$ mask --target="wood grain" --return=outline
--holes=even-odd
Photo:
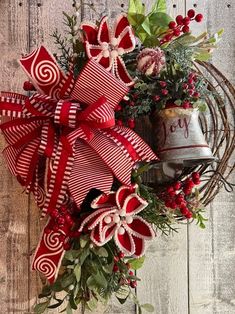
[[[28,296],[28,287],[29,283],[28,276],[29,270],[28,249],[29,236],[28,229],[28,197],[23,194],[23,190],[16,181],[9,173],[1,155],[0,160],[0,171],[1,175],[0,184],[0,244],[1,248],[0,263],[0,313],[18,313],[27,312],[29,307]],[[22,7],[18,5],[18,1],[1,0],[0,5],[0,45],[1,49],[0,66],[0,74],[1,90],[22,91],[22,84],[24,77],[17,61],[20,55],[28,51],[28,6],[27,2],[22,3]],[[3,137],[1,137],[0,145],[2,150],[4,146]]]
[[[235,264],[234,232],[235,228],[234,211],[235,200],[234,195],[223,192],[207,209],[209,221],[206,230],[201,231],[194,225],[180,227],[179,233],[172,237],[166,238],[159,235],[148,249],[146,262],[144,267],[137,275],[143,279],[135,291],[141,303],[152,303],[155,307],[155,314],[230,314],[235,312],[235,288],[233,272]],[[36,246],[42,225],[39,220],[39,213],[33,201],[29,201],[28,197],[22,194],[22,189],[6,168],[5,162],[0,157],[0,243],[1,247],[0,262],[0,313],[32,313],[31,308],[40,289],[41,283],[38,275],[30,270],[30,254]],[[43,43],[54,52],[56,50],[50,35],[55,28],[62,29],[62,11],[71,12],[73,1],[55,0],[0,0],[0,89],[22,92],[22,83],[24,79],[24,75],[17,62],[21,53],[26,53]],[[215,52],[213,62],[235,83],[234,59],[235,55],[235,25],[232,20],[235,15],[235,4],[219,0],[168,0],[168,7],[171,15],[184,14],[187,9],[194,7],[196,11],[204,14],[206,20],[201,24],[194,24],[193,28],[198,34],[206,28],[211,32],[225,27],[225,34],[219,50]],[[107,12],[113,19],[117,13],[127,9],[128,0],[109,1],[105,0],[85,1],[94,4],[96,12],[91,11],[86,5],[81,10],[81,18],[87,20],[98,19]],[[136,310],[131,302],[124,306],[120,306],[116,301],[112,301],[107,308],[99,308],[95,313],[115,314],[120,313],[135,314]],[[146,129],[142,134],[151,142],[150,131]],[[154,0],[148,0],[144,2],[148,8]],[[0,147],[3,148],[4,142],[1,136]],[[54,310],[49,312],[55,314],[59,312]]]

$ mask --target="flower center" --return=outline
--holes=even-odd
[[[114,37],[112,39],[111,37],[110,43],[104,42],[101,44],[102,52],[103,57],[107,58],[110,57],[113,59],[118,58],[116,57],[120,56],[124,54],[124,49],[122,48],[118,48],[118,39]]]

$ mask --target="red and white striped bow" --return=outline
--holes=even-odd
[[[30,98],[22,95],[11,93],[2,93],[0,100],[0,114],[12,119],[0,126],[9,146],[5,149],[4,154],[10,170],[27,190],[34,193],[38,205],[42,210],[42,215],[52,214],[55,209],[59,210],[69,200],[75,202],[78,208],[91,188],[97,188],[106,193],[110,192],[114,175],[122,184],[131,185],[131,171],[136,162],[156,160],[156,156],[144,141],[134,132],[128,128],[115,126],[114,109],[127,92],[127,87],[94,61],[89,61],[75,82],[71,73],[66,76],[59,68],[54,59],[44,47],[40,47],[29,55],[21,60],[22,67],[26,71],[38,92]],[[35,255],[33,267],[45,274],[51,282],[55,279],[57,269],[64,252],[62,241],[53,242],[51,247],[48,239],[53,239],[61,235],[69,235],[69,225],[71,228],[71,218],[66,224],[66,219],[60,217],[61,224],[59,230],[44,231],[42,238]],[[48,225],[51,226],[51,220]],[[56,247],[53,243],[57,243]]]

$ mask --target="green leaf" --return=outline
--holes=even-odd
[[[49,299],[48,301],[41,303],[37,304],[34,308],[34,313],[39,314],[41,314],[45,312],[50,302]]]
[[[91,298],[88,302],[87,300],[87,305],[90,310],[93,311],[97,309],[97,305],[98,301],[94,298]]]
[[[37,297],[42,298],[50,296],[52,291],[51,292],[51,287],[49,286],[44,286],[42,289],[42,291],[40,295]]]
[[[137,270],[141,268],[142,267],[145,260],[145,256],[141,256],[143,257],[135,259],[131,259],[128,261],[130,264],[132,269]]]
[[[152,13],[149,17],[149,23],[155,27],[158,26],[162,28],[168,28],[169,23],[173,20],[168,14],[161,12],[157,13]]]
[[[88,288],[91,290],[96,290],[97,288],[97,284],[93,276],[91,276],[87,279],[87,283],[86,283]]]
[[[152,12],[161,12],[166,13],[167,7],[166,0],[156,0],[156,1],[152,8]]]
[[[106,273],[111,274],[113,273],[113,267],[114,263],[113,263],[103,266],[103,269]]]
[[[61,282],[61,278],[60,278],[58,279],[57,280],[51,287],[51,289],[55,292],[59,292],[65,289],[63,288]]]
[[[130,288],[126,285],[121,287],[120,287],[118,291],[115,294],[116,298],[117,297],[120,303],[120,300],[125,300],[122,304],[124,303],[130,294]]]
[[[81,236],[80,239],[80,244],[81,248],[85,248],[85,247],[89,241],[89,237],[87,236]]]
[[[98,256],[105,257],[107,258],[108,256],[108,252],[104,247],[100,247],[100,248],[97,249],[99,250],[95,250],[95,252]]]
[[[132,13],[143,14],[144,16],[145,12],[145,6],[142,2],[141,0],[129,0],[129,8],[128,12]]]
[[[87,249],[83,249],[81,254],[80,257],[80,265],[82,266],[87,257],[89,256],[90,252],[89,248],[85,248]]]
[[[74,274],[71,274],[66,277],[63,277],[62,282],[61,280],[61,285],[64,289],[65,288],[69,286],[74,283],[75,279],[75,278]]]
[[[70,250],[66,252],[64,256],[65,259],[72,262],[78,257],[79,252],[76,250]]]
[[[141,308],[150,313],[153,313],[154,311],[154,306],[150,304],[145,304],[141,305]]]
[[[71,295],[69,301],[70,305],[72,309],[77,310],[77,308],[78,308],[76,303],[74,299],[74,297],[75,296]]]
[[[73,314],[72,308],[71,307],[69,303],[66,309],[66,314]]]
[[[80,282],[81,276],[81,266],[78,264],[77,264],[74,269],[74,273],[76,277],[77,282]]]
[[[97,273],[93,275],[93,277],[97,284],[100,288],[107,288],[107,281],[105,277],[102,272],[98,271]]]

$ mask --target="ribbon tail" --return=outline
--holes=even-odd
[[[55,232],[52,228],[54,224],[52,220],[49,220],[47,224],[42,232],[41,236],[40,241],[36,249],[33,259],[31,268],[40,272],[46,277],[51,285],[57,277],[60,266],[65,252],[64,245],[64,240],[67,235],[68,231],[66,226],[62,228]],[[46,230],[50,230],[49,232]]]
[[[53,209],[58,208],[62,205],[65,200],[68,182],[71,172],[74,160],[74,158],[69,150],[64,148],[64,144],[60,141],[58,145],[57,152],[53,164],[50,179],[48,190],[44,207],[42,213],[43,218],[49,211]]]

